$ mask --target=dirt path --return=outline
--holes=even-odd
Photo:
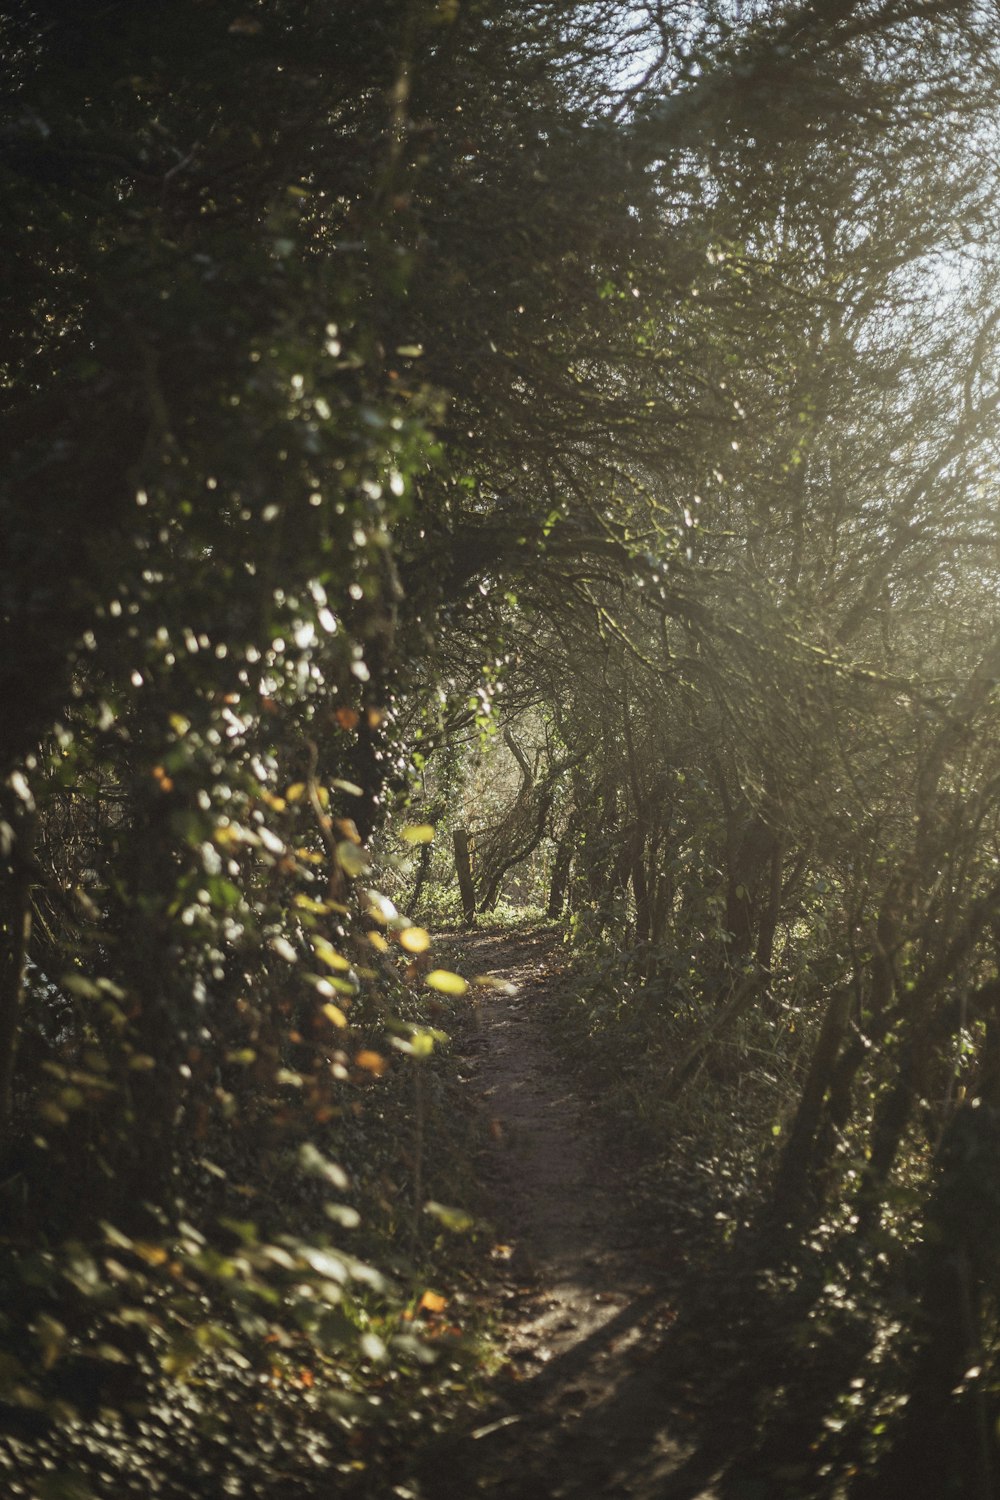
[[[567,1068],[549,1043],[559,951],[555,937],[546,933],[480,936],[461,943],[460,958],[465,972],[491,973],[517,987],[512,994],[489,990],[479,1006],[478,1023],[460,1045],[463,1079],[490,1123],[492,1144],[481,1163],[498,1239],[496,1300],[501,1308],[501,1342],[507,1359],[495,1383],[495,1399],[474,1430],[451,1437],[438,1452],[421,1482],[428,1500],[478,1494],[532,1500],[614,1496],[661,1500],[666,1494],[711,1500],[710,1475],[690,1473],[686,1446],[666,1430],[655,1375],[660,1346],[673,1317],[660,1246],[647,1241],[627,1209],[625,1189],[630,1166],[598,1123],[594,1108],[567,1080]]]

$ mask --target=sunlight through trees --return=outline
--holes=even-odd
[[[683,6],[436,0],[81,5],[34,0],[1,9],[5,329],[0,407],[0,1316],[0,1466],[12,1496],[267,1494],[377,1493],[408,1478],[401,1456],[455,1419],[482,1364],[482,1313],[447,1321],[438,1285],[476,1275],[476,1173],[448,1045],[475,992],[435,950],[437,928],[525,913],[561,923],[580,969],[567,1026],[579,1057],[599,1058],[610,1106],[637,1119],[664,1178],[683,1150],[740,1163],[726,1238],[771,1297],[784,1285],[823,1327],[833,1285],[847,1285],[837,1316],[872,1333],[843,1389],[866,1389],[815,1462],[856,1493],[993,1494],[997,1419],[996,1111],[1000,1108],[1000,620],[997,109],[1000,37],[989,9],[956,0]]]

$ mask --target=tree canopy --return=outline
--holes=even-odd
[[[357,1403],[386,1358],[419,1375],[420,1348],[373,1332],[430,1264],[422,1161],[408,1183],[389,1146],[398,1119],[421,1133],[443,1006],[466,982],[431,966],[420,911],[451,871],[449,834],[472,835],[472,903],[489,912],[516,878],[615,972],[621,1004],[594,1013],[593,1034],[612,1059],[642,1033],[663,1107],[680,1108],[694,1079],[726,1111],[733,1038],[755,1027],[786,1060],[758,1120],[756,1229],[773,1264],[820,1231],[882,1244],[892,1270],[917,1264],[914,1235],[959,1249],[962,1276],[920,1263],[916,1295],[976,1309],[947,1357],[933,1318],[911,1363],[913,1404],[885,1472],[918,1473],[920,1444],[996,1384],[995,1261],[983,1231],[996,1180],[1000,616],[997,523],[997,24],[987,8],[954,0],[823,0],[794,4],[326,0],[74,6],[36,0],[0,13],[6,336],[0,354],[0,1093],[5,1329],[0,1396],[24,1455],[4,1459],[16,1483],[51,1451],[61,1413],[113,1405],[114,1366],[183,1376],[203,1358],[251,1370],[253,1341],[308,1338],[336,1364]],[[354,1405],[324,1449],[350,1469],[348,1438],[371,1418]],[[94,1437],[76,1426],[71,1471],[93,1476]],[[295,1177],[299,1195],[268,1209],[269,1185]],[[950,1399],[974,1363],[988,1389]],[[160,1472],[149,1451],[126,1492]],[[902,1184],[911,1195],[905,1233],[893,1205]],[[85,1355],[104,1395],[82,1394]]]

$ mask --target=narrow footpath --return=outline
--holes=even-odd
[[[468,973],[486,973],[507,982],[509,989],[485,990],[474,1027],[459,1044],[463,1082],[489,1122],[490,1143],[480,1167],[492,1207],[503,1366],[494,1381],[494,1396],[475,1428],[452,1436],[436,1449],[421,1478],[427,1500],[472,1495],[538,1500],[618,1496],[646,1500],[672,1495],[713,1500],[709,1474],[689,1471],[690,1448],[668,1428],[656,1370],[663,1339],[674,1317],[662,1245],[647,1240],[627,1204],[628,1161],[608,1138],[607,1122],[567,1079],[567,1069],[550,1042],[560,944],[551,932],[479,935],[463,940],[453,959]]]

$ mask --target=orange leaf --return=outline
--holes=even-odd
[[[346,730],[351,730],[356,728],[360,721],[360,716],[356,710],[348,707],[343,706],[337,708],[335,712],[335,717],[340,727]]]
[[[151,1267],[157,1267],[165,1263],[168,1259],[168,1253],[162,1246],[148,1242],[136,1241],[133,1246],[136,1253]]]
[[[384,1056],[372,1050],[362,1050],[355,1057],[354,1061],[356,1066],[378,1077],[383,1076],[389,1064]]]
[[[441,1313],[447,1305],[447,1298],[429,1290],[425,1290],[418,1305],[420,1310],[432,1313]]]

